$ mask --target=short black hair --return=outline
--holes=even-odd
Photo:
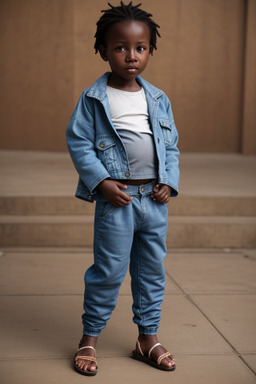
[[[161,37],[157,28],[161,27],[152,20],[152,14],[148,13],[144,10],[140,9],[141,3],[134,6],[131,1],[127,6],[121,1],[119,6],[113,6],[109,3],[110,8],[106,10],[102,10],[103,14],[100,18],[96,24],[97,28],[94,38],[95,36],[96,39],[94,47],[96,54],[99,50],[100,45],[104,45],[104,38],[107,31],[109,27],[113,24],[117,22],[128,20],[134,20],[144,22],[148,25],[150,32],[151,37],[150,40],[150,53],[152,54],[154,49],[157,49],[156,43],[157,37]]]

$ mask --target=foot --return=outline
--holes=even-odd
[[[143,353],[143,354],[147,354],[150,350],[158,341],[157,335],[142,335],[140,334],[138,339],[140,344],[141,349]],[[163,346],[159,345],[154,348],[151,353],[150,357],[155,361],[157,361],[160,356],[167,352],[167,351]],[[162,359],[160,365],[167,368],[174,369],[175,367],[175,361],[173,357],[174,356],[169,356]],[[137,353],[141,353],[138,347],[138,344],[136,344],[136,351]]]
[[[87,360],[85,359],[79,359],[79,356],[88,356],[94,358],[96,357],[95,354],[94,350],[90,348],[87,348],[80,350],[76,355],[75,363],[77,367],[84,371],[86,371],[94,373],[96,370],[96,362]],[[83,335],[83,337],[79,346],[79,348],[85,347],[86,346],[90,346],[94,348],[96,347],[97,339],[97,337],[87,336],[88,335]]]

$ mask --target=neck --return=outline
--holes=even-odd
[[[140,90],[141,88],[141,87],[136,80],[137,79],[133,79],[129,80],[117,78],[112,74],[111,74],[108,80],[108,85],[114,88],[131,92],[135,92]]]

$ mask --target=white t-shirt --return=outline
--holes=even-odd
[[[144,89],[134,92],[130,92],[116,89],[107,85],[107,94],[109,98],[110,111],[111,115],[111,119],[114,125],[117,130],[124,130],[124,129],[135,132],[153,134],[150,128],[148,110]]]

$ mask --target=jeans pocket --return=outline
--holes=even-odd
[[[99,204],[101,204],[99,216],[100,220],[101,219],[107,218],[116,208],[112,203],[108,202],[102,202]]]

